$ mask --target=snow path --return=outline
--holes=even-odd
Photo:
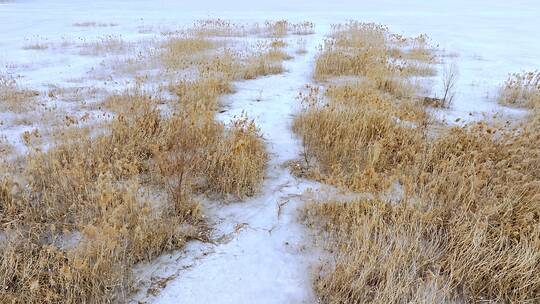
[[[301,146],[299,139],[292,133],[291,124],[294,112],[298,107],[297,96],[299,91],[305,84],[310,82],[315,48],[320,41],[314,37],[307,38],[309,53],[285,62],[286,73],[237,83],[237,93],[225,97],[223,101],[227,111],[219,115],[219,119],[226,122],[245,113],[250,119],[254,119],[265,139],[270,157],[267,174],[261,193],[257,196],[244,202],[227,204],[215,202],[205,205],[207,217],[215,223],[217,234],[222,236],[215,245],[189,243],[182,255],[157,262],[162,266],[152,272],[162,278],[164,274],[174,277],[155,298],[145,300],[154,303],[254,303],[316,303],[312,285],[312,268],[319,255],[309,242],[305,227],[298,220],[298,209],[303,203],[301,196],[306,190],[319,188],[319,184],[295,178],[283,164],[300,156]],[[295,46],[295,39],[289,42]]]

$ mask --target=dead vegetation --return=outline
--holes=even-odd
[[[34,43],[27,44],[22,48],[25,50],[43,50],[48,49],[49,45],[45,44],[47,43],[40,43],[38,42]]]
[[[540,293],[540,281],[536,275],[540,259],[538,252],[540,219],[538,180],[539,152],[534,142],[540,138],[538,126],[527,125],[533,130],[517,135],[515,130],[499,130],[502,134],[494,135],[494,130],[484,125],[465,128],[455,128],[428,144],[425,151],[417,155],[411,174],[409,197],[396,204],[377,201],[359,201],[351,203],[330,202],[320,205],[310,205],[307,212],[312,224],[329,236],[331,248],[339,248],[334,252],[336,265],[317,282],[317,289],[324,303],[406,303],[410,302],[437,303],[457,301],[534,302]]]
[[[177,70],[192,66],[195,62],[207,59],[203,56],[199,53],[216,48],[216,42],[204,38],[186,37],[173,37],[168,39],[162,47],[163,51],[161,56],[164,64],[168,68]]]
[[[295,53],[299,55],[303,55],[307,53],[308,52],[307,47],[307,43],[305,39],[300,39],[298,40],[297,41],[297,47]]]
[[[114,35],[106,35],[101,37],[100,37],[95,41],[84,42],[79,46],[80,50],[79,54],[83,55],[94,56],[100,56],[112,54],[118,54],[123,53],[133,47],[120,36]]]
[[[475,302],[479,301],[533,303],[540,297],[539,264],[540,229],[539,154],[540,126],[535,115],[518,127],[492,126],[483,123],[433,132],[421,100],[415,97],[415,89],[407,79],[413,70],[396,68],[395,54],[407,54],[416,61],[420,53],[427,60],[432,56],[423,51],[401,51],[388,46],[408,39],[397,39],[380,26],[353,23],[337,28],[332,40],[326,43],[317,61],[316,78],[329,80],[334,76],[361,76],[360,80],[328,86],[324,93],[315,88],[300,96],[306,107],[295,120],[294,129],[302,137],[305,147],[306,175],[356,191],[371,193],[375,199],[349,202],[326,202],[308,205],[305,211],[307,222],[317,230],[333,258],[323,270],[315,285],[321,303],[432,303]],[[389,197],[384,194],[397,184],[403,191],[398,197]],[[398,84],[386,84],[389,78]],[[406,61],[397,66],[407,67]]]
[[[384,88],[384,84],[397,77],[420,76],[429,76],[435,74],[434,69],[430,65],[434,60],[434,55],[428,39],[424,35],[414,38],[406,38],[390,33],[387,27],[369,23],[349,22],[348,24],[333,26],[333,34],[331,38],[326,40],[317,59],[314,77],[319,80],[323,80],[333,76],[347,76],[370,77],[379,87]]]
[[[235,23],[227,20],[219,19],[207,19],[205,20],[200,20],[196,21],[192,27],[187,31],[191,34],[201,37],[243,37],[252,34],[258,33],[258,27],[254,25],[248,25]]]
[[[351,80],[338,80],[338,85],[329,85],[323,96],[317,91],[312,91],[301,97],[304,102],[304,110],[295,120],[293,128],[302,137],[305,147],[305,158],[312,161],[312,175],[328,182],[361,191],[386,188],[400,177],[398,173],[412,162],[414,155],[421,150],[427,122],[427,114],[416,97],[419,88],[409,78],[411,71],[405,73],[398,67],[407,66],[408,62],[403,62],[399,65],[391,60],[390,50],[392,45],[399,43],[407,45],[408,39],[396,37],[390,34],[386,28],[371,24],[350,23],[345,27],[336,27],[333,39],[326,42],[316,62],[315,76],[320,79],[328,79],[339,76],[356,76]],[[424,54],[425,61],[431,61],[432,55]],[[392,54],[399,53],[393,48]]]
[[[79,22],[73,23],[73,26],[76,27],[111,27],[118,26],[118,24],[110,22],[109,23],[103,22],[85,21],[83,22]]]
[[[9,75],[0,75],[0,111],[7,111],[19,113],[22,112],[27,111],[34,106],[33,101],[35,97],[39,95],[39,92],[21,87],[17,82],[15,78]]]
[[[248,24],[236,23],[228,20],[218,19],[209,19],[207,20],[199,20],[194,23],[194,26],[187,31],[190,34],[201,37],[243,37],[253,35],[267,37],[280,38],[289,34],[296,35],[310,35],[314,33],[315,24],[311,22],[306,21],[295,23],[285,20],[268,20],[261,24],[256,23]]]
[[[214,121],[212,113],[183,111],[165,119],[151,104],[140,102],[134,104],[130,112],[119,115],[112,123],[110,133],[93,138],[81,138],[77,141],[61,145],[46,152],[39,152],[28,157],[27,168],[21,178],[29,185],[22,187],[8,179],[3,181],[1,209],[3,230],[6,236],[0,257],[1,279],[5,288],[0,291],[0,298],[4,301],[18,303],[37,303],[44,300],[51,303],[108,302],[121,301],[130,290],[130,266],[140,261],[149,260],[164,251],[178,248],[191,238],[204,238],[205,228],[198,205],[191,194],[195,192],[221,196],[230,194],[241,197],[255,193],[263,177],[266,160],[266,153],[256,127],[247,120],[240,120],[228,128]]]
[[[511,74],[501,89],[498,98],[499,103],[512,106],[521,107],[532,109],[537,108],[540,103],[540,71],[536,71],[532,72],[526,72]]]
[[[286,56],[279,52],[281,45],[270,45],[239,53],[203,38],[183,37],[167,41],[161,54],[163,66],[175,72],[191,68],[197,72],[189,77],[170,82],[169,88],[178,97],[165,113],[157,109],[161,104],[170,103],[142,90],[127,90],[106,99],[100,106],[115,114],[111,121],[103,121],[97,132],[86,127],[66,128],[61,140],[48,150],[34,149],[19,166],[3,176],[0,182],[0,283],[0,302],[15,303],[105,303],[124,302],[132,289],[131,266],[142,261],[149,261],[165,251],[181,248],[189,239],[207,240],[207,227],[196,197],[203,194],[211,197],[240,199],[256,194],[264,177],[268,157],[258,127],[246,117],[240,117],[227,125],[215,120],[220,95],[232,92],[232,81],[253,78],[282,71],[281,62]],[[205,60],[189,61],[194,54]]]

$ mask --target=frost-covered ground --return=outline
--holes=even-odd
[[[311,303],[315,301],[311,287],[312,269],[321,253],[309,245],[309,236],[297,219],[305,190],[322,188],[317,184],[295,178],[283,164],[298,157],[302,148],[290,129],[291,119],[297,108],[296,95],[303,85],[310,82],[316,48],[323,40],[331,25],[349,19],[387,24],[392,31],[410,36],[425,33],[449,55],[444,60],[457,63],[460,73],[457,98],[451,109],[437,112],[438,117],[447,121],[477,119],[497,113],[508,119],[522,115],[521,111],[499,106],[494,99],[499,86],[506,78],[508,73],[540,68],[540,42],[530,39],[536,36],[540,7],[535,1],[331,1],[215,1],[145,1],[141,0],[117,1],[53,1],[0,1],[0,73],[15,76],[21,86],[45,92],[53,85],[61,87],[75,87],[95,85],[106,90],[120,90],[132,84],[133,80],[110,74],[110,55],[92,55],[84,52],[80,45],[115,36],[133,43],[155,38],[162,31],[172,30],[190,24],[196,19],[219,18],[238,21],[263,22],[267,19],[309,20],[316,23],[316,34],[306,37],[309,52],[286,63],[287,73],[235,84],[238,92],[223,99],[226,111],[219,118],[226,121],[244,111],[261,129],[272,157],[262,192],[248,201],[235,203],[207,202],[205,206],[209,220],[215,224],[216,244],[190,243],[185,250],[165,255],[150,265],[141,265],[135,270],[142,290],[132,299],[156,303]],[[32,123],[12,125],[10,113],[0,111],[0,139],[4,138],[23,153],[21,134],[38,126]],[[79,111],[77,104],[45,98],[44,102],[53,110]],[[432,95],[438,95],[438,80],[436,76]],[[98,26],[73,26],[93,21]],[[158,289],[150,295],[145,291],[157,285]],[[31,47],[45,43],[48,48]],[[295,39],[290,38],[291,46],[295,46]]]

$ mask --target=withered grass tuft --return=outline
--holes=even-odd
[[[25,159],[22,165],[2,176],[0,183],[0,303],[106,303],[125,302],[132,289],[131,267],[138,262],[151,260],[165,251],[181,248],[189,239],[208,240],[208,227],[196,198],[203,194],[216,198],[242,198],[256,194],[263,180],[268,156],[258,127],[248,117],[241,117],[226,125],[214,119],[221,95],[233,92],[232,82],[282,72],[281,61],[286,59],[279,43],[240,53],[223,46],[222,42],[201,36],[171,37],[163,46],[159,56],[164,67],[173,71],[194,70],[195,74],[170,83],[168,87],[177,97],[166,112],[158,109],[160,105],[171,102],[154,97],[141,90],[130,90],[108,97],[101,105],[115,115],[112,120],[102,122],[103,130],[89,133],[86,128],[65,130],[70,137],[47,150],[33,150]],[[2,82],[12,96],[19,98],[17,87],[11,82]],[[210,32],[211,24],[200,31]]]
[[[485,301],[531,303],[540,298],[540,278],[537,274],[540,269],[540,177],[537,172],[540,168],[540,125],[535,114],[521,125],[513,127],[480,123],[434,131],[415,85],[408,79],[412,75],[428,75],[429,66],[418,67],[418,61],[428,64],[433,60],[424,36],[411,40],[390,34],[384,26],[354,23],[336,27],[333,36],[321,50],[315,70],[315,78],[328,81],[343,76],[357,78],[334,85],[327,84],[324,93],[315,88],[300,97],[305,106],[295,120],[294,128],[304,141],[306,170],[308,175],[352,190],[373,194],[374,199],[345,202],[327,202],[308,204],[305,210],[307,223],[316,229],[333,258],[314,283],[321,303],[429,303]],[[535,76],[530,74],[508,84],[510,100],[529,96]],[[387,197],[388,190],[397,185],[402,191],[393,197]]]

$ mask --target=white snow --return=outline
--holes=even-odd
[[[317,34],[306,37],[309,52],[286,63],[287,73],[236,83],[237,92],[222,99],[227,111],[218,117],[225,122],[245,112],[261,129],[271,156],[262,192],[245,202],[205,202],[206,215],[215,226],[216,245],[193,241],[183,250],[164,255],[149,265],[141,265],[134,271],[142,290],[131,300],[156,303],[316,303],[311,284],[313,268],[322,254],[310,245],[309,234],[298,220],[298,210],[303,204],[302,194],[308,189],[321,189],[322,185],[293,177],[283,163],[301,155],[301,145],[290,129],[291,120],[298,106],[295,98],[304,84],[310,83],[316,46],[322,42],[331,25],[351,19],[388,25],[391,30],[408,36],[426,33],[443,49],[458,56],[444,60],[457,62],[460,72],[457,100],[451,109],[436,112],[437,117],[452,122],[456,119],[473,120],[500,114],[509,119],[523,115],[523,111],[499,106],[494,100],[498,87],[511,72],[540,69],[540,41],[536,39],[540,14],[540,5],[534,0],[508,1],[499,0],[385,1],[350,0],[342,1],[308,0],[292,1],[283,0],[265,1],[240,0],[222,1],[213,0],[185,1],[162,0],[156,1],[131,0],[107,1],[57,0],[0,1],[0,72],[21,76],[21,85],[45,91],[49,84],[71,87],[74,79],[84,79],[89,74],[101,69],[102,57],[81,55],[77,45],[107,35],[115,35],[133,43],[156,35],[147,29],[173,29],[189,24],[198,19],[217,18],[246,22],[270,19],[308,20],[316,23]],[[19,135],[33,126],[12,126],[1,123],[9,120],[9,113],[0,113],[0,138],[4,137],[19,149],[22,144]],[[154,296],[145,294],[149,281],[165,279],[167,285]],[[74,27],[75,22],[115,23],[113,27]],[[41,42],[54,43],[46,50],[23,50],[28,44]],[[294,49],[296,37],[290,37],[290,45]],[[439,84],[435,78],[434,96]],[[53,47],[66,42],[67,47]],[[107,81],[105,87],[116,85]],[[121,88],[126,82],[116,83]]]

